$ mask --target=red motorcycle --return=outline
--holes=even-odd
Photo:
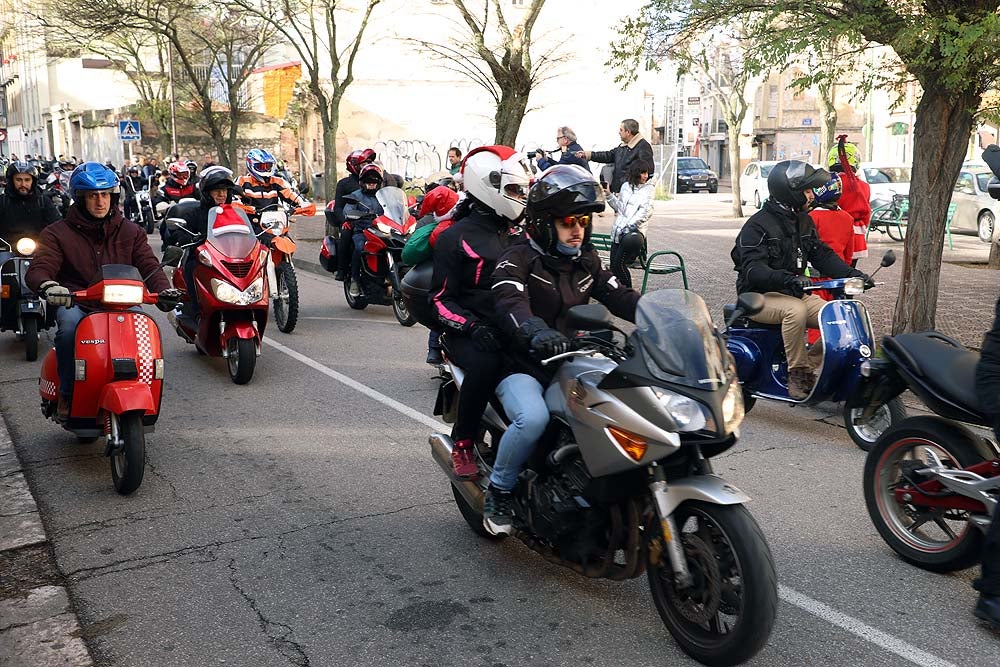
[[[344,281],[345,298],[352,309],[362,310],[371,303],[392,306],[395,317],[402,326],[410,327],[417,321],[409,311],[403,297],[400,285],[406,270],[401,262],[402,248],[416,227],[416,218],[409,213],[407,196],[402,189],[395,187],[382,187],[375,195],[384,213],[376,217],[371,226],[364,230],[365,242],[362,255],[360,288],[361,294],[354,298],[350,293],[350,281]]]
[[[100,308],[83,318],[76,329],[74,386],[68,420],[61,421],[58,416],[59,381],[55,349],[50,349],[43,362],[39,380],[42,414],[76,435],[81,442],[89,443],[103,436],[107,439],[105,454],[110,457],[112,478],[116,491],[124,496],[134,492],[142,483],[145,461],[145,431],[151,430],[158,418],[164,372],[164,366],[159,330],[153,318],[143,312],[131,309],[142,304],[156,304],[157,294],[148,292],[137,269],[128,265],[104,265],[102,269],[102,280],[87,289],[73,293],[74,301],[99,304]]]
[[[211,209],[209,214],[206,237],[185,245],[186,251],[197,253],[198,264],[194,271],[194,285],[187,287],[182,270],[174,270],[173,286],[187,292],[196,291],[200,315],[196,321],[180,316],[180,306],[168,315],[168,320],[182,338],[195,345],[200,354],[226,358],[231,379],[235,384],[247,384],[252,378],[268,316],[268,293],[266,268],[269,252],[258,241],[248,219],[242,211],[228,205]],[[186,228],[182,219],[167,218],[167,227],[195,234]]]

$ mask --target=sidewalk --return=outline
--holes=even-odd
[[[79,624],[51,552],[39,512],[24,475],[5,422],[0,415],[0,665],[7,667],[46,667],[51,666],[90,667],[94,664],[82,639]]]

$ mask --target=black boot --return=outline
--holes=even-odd
[[[425,363],[436,366],[440,366],[444,364],[443,356],[440,348],[429,347]]]
[[[981,594],[975,609],[975,616],[997,630],[1000,630],[1000,596],[996,596]]]

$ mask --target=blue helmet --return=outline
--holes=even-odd
[[[839,200],[843,190],[842,182],[838,173],[831,173],[832,178],[826,183],[819,187],[813,188],[814,200],[814,205],[829,205]]]
[[[116,173],[98,162],[85,162],[76,167],[71,174],[69,183],[70,195],[76,202],[82,202],[82,194],[86,191],[108,191],[112,193],[112,208],[116,207],[119,190],[119,180]]]
[[[271,178],[275,172],[276,160],[268,151],[256,148],[249,151],[246,157],[246,165],[249,173],[262,180],[267,180]]]

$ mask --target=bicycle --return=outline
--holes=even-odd
[[[897,241],[902,241],[905,235],[904,228],[908,222],[909,212],[909,203],[908,196],[894,193],[890,202],[873,208],[867,232],[866,239],[873,229],[888,234],[891,239]]]

